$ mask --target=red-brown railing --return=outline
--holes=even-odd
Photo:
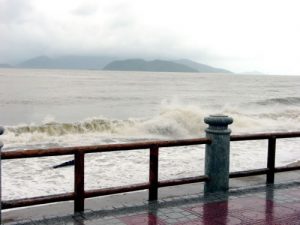
[[[274,176],[276,172],[286,172],[300,169],[300,166],[289,166],[275,167],[276,151],[276,139],[293,138],[295,138],[300,137],[300,132],[279,132],[275,133],[261,133],[257,134],[239,135],[231,135],[230,140],[233,141],[240,141],[263,140],[268,140],[267,166],[266,168],[263,168],[251,170],[235,172],[230,173],[230,178],[235,178],[240,177],[260,175],[267,174],[267,179],[265,183],[270,184],[274,183]]]
[[[211,140],[204,138],[197,139],[176,140],[166,141],[153,141],[133,143],[100,145],[44,149],[26,150],[13,151],[5,152],[1,152],[2,160],[38,157],[70,155],[74,155],[75,163],[74,178],[74,192],[38,197],[18,199],[14,200],[2,201],[2,209],[6,209],[20,207],[42,204],[64,201],[74,200],[74,212],[84,211],[84,199],[88,198],[147,189],[149,190],[149,200],[157,200],[158,188],[163,187],[185,184],[208,181],[209,177],[205,175],[194,177],[190,177],[170,180],[160,181],[158,179],[159,147],[171,147],[192,145],[211,144]],[[125,186],[110,188],[90,190],[84,190],[84,158],[85,154],[92,153],[119,151],[137,150],[140,149],[150,149],[149,168],[149,182]],[[288,132],[284,133],[266,133],[246,135],[232,135],[230,141],[268,140],[268,152],[267,167],[253,170],[233,172],[228,175],[232,178],[267,174],[267,183],[274,183],[274,173],[296,170],[300,170],[300,166],[288,167],[275,167],[276,139],[283,138],[291,138],[300,137],[300,132]]]
[[[205,181],[209,178],[206,176],[191,177],[180,179],[158,181],[158,165],[159,147],[170,147],[194,145],[206,144],[210,144],[210,140],[203,138],[197,139],[178,140],[164,141],[153,141],[133,143],[115,144],[90,146],[70,147],[45,149],[25,150],[1,152],[2,160],[13,159],[53,156],[74,155],[75,170],[74,171],[74,192],[38,197],[29,198],[5,201],[2,201],[2,209],[4,209],[42,204],[64,201],[71,200],[75,200],[74,209],[75,212],[84,211],[84,199],[89,198],[113,194],[149,189],[149,200],[157,200],[158,187],[164,187]],[[125,186],[110,188],[92,190],[84,191],[84,156],[88,153],[94,153],[118,151],[138,150],[140,149],[150,149],[149,170],[149,182]]]

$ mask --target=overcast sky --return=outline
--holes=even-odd
[[[170,59],[189,58],[196,61],[231,70],[235,72],[256,71],[271,74],[300,74],[300,0],[294,0],[176,0],[15,0],[0,0],[0,63],[16,63],[28,58],[40,55],[56,56],[69,54],[92,55],[108,55],[124,57],[136,57]]]

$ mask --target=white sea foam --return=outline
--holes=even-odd
[[[150,139],[170,139],[196,137],[203,136],[205,127],[203,120],[209,111],[193,105],[176,104],[171,104],[162,106],[159,114],[151,118],[141,118],[121,120],[122,119],[110,119],[103,117],[95,117],[86,119],[82,121],[70,123],[61,123],[48,118],[42,124],[23,124],[15,126],[7,126],[3,139],[5,143],[4,150],[10,150],[20,148],[31,148],[37,145],[38,147],[45,146],[67,146],[81,144],[100,144],[104,140],[105,143],[120,139],[126,140],[143,138]],[[222,109],[223,114],[231,115],[234,119],[232,127],[234,133],[277,131],[298,130],[300,121],[300,108],[286,109],[277,109],[271,108],[271,112],[262,111],[258,108],[252,109],[239,108],[235,106],[227,106]]]

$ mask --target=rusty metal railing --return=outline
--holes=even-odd
[[[231,135],[230,140],[233,141],[240,141],[263,140],[268,140],[267,166],[266,168],[262,168],[258,169],[243,171],[234,172],[230,173],[230,178],[231,178],[260,175],[267,174],[267,178],[266,183],[269,184],[273,184],[274,182],[274,177],[275,173],[280,172],[286,172],[296,170],[300,170],[300,166],[289,166],[275,167],[276,151],[276,140],[278,139],[291,138],[295,138],[300,137],[300,132],[278,132],[276,133],[261,133],[257,134],[237,135]]]
[[[171,147],[192,145],[209,144],[211,143],[209,139],[205,138],[200,138],[198,139],[177,140],[165,141],[153,141],[133,143],[115,144],[90,146],[70,147],[45,149],[23,150],[5,152],[1,152],[2,160],[27,158],[52,156],[73,155],[75,160],[74,173],[74,192],[54,195],[20,199],[6,201],[2,201],[2,209],[6,209],[27,206],[57,202],[63,201],[74,200],[74,211],[76,212],[84,210],[84,199],[94,197],[120,193],[149,189],[149,200],[157,200],[158,187],[164,187],[205,181],[209,178],[203,174],[203,176],[191,177],[180,179],[167,180],[163,181],[158,181],[158,167],[159,147]],[[149,182],[125,186],[110,188],[92,190],[84,191],[84,162],[85,154],[92,153],[110,152],[117,151],[123,151],[138,150],[140,149],[150,149],[149,170]]]
[[[197,139],[176,140],[166,141],[153,141],[132,143],[100,145],[91,146],[69,147],[28,150],[22,150],[5,152],[1,152],[2,160],[6,160],[26,158],[69,155],[74,155],[75,162],[74,171],[74,192],[53,195],[4,201],[2,201],[2,209],[5,209],[43,204],[63,201],[74,200],[74,212],[84,211],[84,199],[88,198],[147,189],[149,190],[149,201],[157,200],[158,188],[163,187],[185,184],[200,182],[208,182],[210,178],[206,175],[169,180],[159,181],[158,178],[159,148],[164,147],[171,147],[193,145],[211,144],[212,140],[205,138],[199,138]],[[106,152],[121,151],[139,150],[142,149],[150,149],[149,160],[149,182],[125,186],[101,189],[89,190],[84,190],[84,162],[85,154]],[[293,138],[300,137],[300,132],[286,132],[284,133],[265,133],[245,135],[230,135],[230,141],[268,140],[268,150],[267,167],[253,170],[233,172],[229,174],[229,178],[233,178],[267,174],[267,184],[274,183],[274,173],[281,172],[299,170],[300,166],[288,167],[275,167],[276,140],[283,138]]]

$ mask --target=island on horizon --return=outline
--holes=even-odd
[[[206,65],[195,62],[187,59],[183,59],[174,61],[162,60],[157,60],[147,61],[143,59],[129,59],[125,60],[120,60],[114,61],[105,66],[102,70],[121,71],[140,71],[163,72],[179,72],[212,73],[233,73],[227,70],[216,68]]]
[[[47,56],[42,55],[42,56],[35,57],[24,61],[15,65],[4,64],[0,64],[0,68],[12,68],[55,69],[69,69],[94,70],[117,71],[140,71],[163,72],[181,72],[204,73],[232,73],[231,71],[219,68],[214,67],[196,62],[188,59],[170,60],[156,59],[147,61],[141,58],[129,59],[118,60],[117,57],[101,56],[83,56],[69,55],[52,58]]]

